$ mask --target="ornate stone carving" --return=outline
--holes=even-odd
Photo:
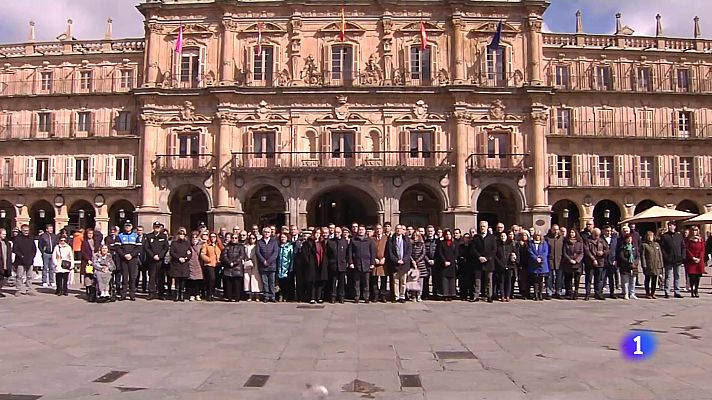
[[[269,110],[268,104],[265,100],[261,100],[259,104],[257,109],[256,112],[257,117],[261,120],[263,120],[267,119],[268,114]]]
[[[362,79],[362,84],[369,85],[381,85],[383,81],[383,72],[374,54],[371,54],[367,62]]]
[[[428,109],[428,105],[422,100],[418,100],[413,108],[413,112],[414,116],[418,119],[424,119],[427,117]]]
[[[436,84],[443,86],[449,85],[450,84],[450,80],[448,72],[444,69],[440,69],[437,73],[436,78]]]
[[[182,119],[187,121],[191,121],[195,119],[195,107],[191,101],[186,101],[183,103],[183,107],[180,113],[181,120]]]
[[[162,34],[164,31],[164,26],[161,24],[154,22],[150,22],[146,24],[148,28],[150,33],[158,34]]]
[[[527,20],[527,24],[530,29],[536,32],[540,32],[542,30],[543,22],[542,20],[536,17],[532,17]]]
[[[336,96],[337,103],[334,109],[334,114],[337,120],[344,120],[348,118],[349,112],[349,107],[347,103],[348,99],[347,96],[341,95]]]
[[[305,64],[300,76],[303,81],[309,85],[318,85],[322,84],[323,79],[321,74],[318,69],[315,59],[310,55],[305,59]]]
[[[142,113],[141,116],[142,121],[144,121],[145,126],[158,126],[162,125],[165,121],[166,119],[162,116],[158,114],[146,113]]]
[[[236,114],[229,112],[219,112],[215,115],[220,121],[221,123],[225,123],[231,125],[235,125],[239,120],[239,116]]]
[[[506,115],[505,110],[507,109],[501,99],[495,99],[491,104],[489,109],[489,113],[490,119],[495,120],[504,120]]]
[[[231,32],[235,32],[239,29],[239,25],[236,21],[230,20],[223,20],[222,23],[225,30],[226,31]]]
[[[532,121],[533,121],[535,125],[546,125],[548,121],[549,115],[547,112],[543,111],[533,111],[531,114]]]
[[[288,70],[289,69],[283,69],[282,71],[277,74],[277,85],[280,86],[289,86],[289,85],[291,81],[291,76]]]
[[[400,69],[394,69],[393,72],[393,76],[392,80],[394,85],[399,86],[401,86],[405,84],[404,79],[404,74],[402,70]]]
[[[164,88],[171,88],[172,86],[172,76],[170,72],[171,71],[165,71],[162,76],[161,79],[161,86]]]

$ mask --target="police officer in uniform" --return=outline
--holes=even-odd
[[[141,252],[141,245],[139,241],[137,233],[133,231],[133,227],[132,223],[127,221],[124,225],[124,231],[118,235],[120,244],[117,248],[117,254],[122,275],[122,284],[120,301],[127,299],[127,289],[131,301],[135,301],[136,288]]]
[[[144,250],[146,261],[148,265],[149,283],[149,289],[148,300],[152,300],[158,298],[159,294],[158,281],[159,283],[159,275],[161,271],[164,260],[169,249],[169,243],[167,235],[162,232],[162,225],[158,222],[154,222],[152,232],[146,235],[144,242]]]

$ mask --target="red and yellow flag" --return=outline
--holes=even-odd
[[[345,17],[344,7],[342,7],[341,10],[341,20],[339,36],[340,41],[345,41],[346,22]]]

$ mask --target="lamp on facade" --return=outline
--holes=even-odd
[[[564,209],[562,215],[564,219],[568,219],[569,217],[570,212],[569,209]]]
[[[0,219],[5,219],[6,217],[6,210],[2,209],[0,209]]]
[[[46,214],[45,210],[41,209],[38,211],[38,215],[40,219],[44,219],[46,215]]]
[[[424,198],[425,197],[421,194],[418,194],[417,197],[417,202],[423,202]]]
[[[192,200],[192,195],[189,194],[185,196],[187,197],[185,198],[187,202],[191,202]]]
[[[336,202],[332,202],[331,205],[332,208],[336,208],[337,204]]]
[[[81,209],[80,209],[78,213],[79,217],[79,219],[84,219],[86,215],[86,214],[85,210]]]
[[[126,216],[125,211],[124,209],[120,209],[119,212],[119,219],[121,220],[125,219]]]
[[[63,196],[59,195],[57,195],[54,199],[54,203],[55,207],[59,208],[63,206],[64,204],[64,200]]]
[[[260,198],[260,202],[264,203],[267,202],[267,196],[265,195],[261,195]]]
[[[499,202],[500,200],[500,195],[497,193],[496,192],[493,196],[493,200],[496,202]]]
[[[609,219],[610,217],[610,213],[611,213],[610,209],[605,209],[604,212],[604,219]]]

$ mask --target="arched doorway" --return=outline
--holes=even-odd
[[[11,230],[15,227],[16,211],[14,205],[7,201],[1,199],[0,204],[0,228],[4,228],[8,234],[9,238]]]
[[[127,200],[123,199],[118,201],[112,205],[109,211],[109,221],[110,227],[117,226],[121,229],[123,229],[122,225],[126,222],[129,221],[136,225],[137,225],[137,219],[135,213],[135,207]]]
[[[636,215],[658,205],[657,203],[651,200],[646,199],[638,203],[635,208],[634,213]],[[657,227],[657,223],[636,223],[635,226],[635,230],[639,232],[643,237],[647,231],[656,231]]]
[[[285,200],[280,191],[272,186],[263,186],[252,194],[248,199],[245,205],[245,223],[246,227],[256,224],[260,227],[272,225],[280,227],[286,224],[286,205]]]
[[[170,223],[171,223],[170,229],[174,232],[180,227],[184,227],[191,230],[197,230],[202,224],[207,225],[208,223],[209,200],[205,192],[199,188],[193,185],[183,185],[173,190],[170,196],[169,202],[169,206],[171,213]]]
[[[339,188],[331,189],[319,195],[313,197],[309,202],[307,206],[308,214],[308,224],[311,226],[324,226],[332,223],[342,226],[350,226],[354,221],[360,224],[373,225],[378,223],[378,206],[370,195],[360,189],[353,187],[341,187]]]
[[[569,228],[575,228],[576,230],[580,230],[580,216],[579,207],[573,202],[567,199],[563,199],[555,203],[552,208],[552,214],[551,225],[555,224]]]
[[[32,205],[29,212],[30,218],[31,235],[36,235],[39,230],[45,230],[47,225],[55,226],[55,207],[48,202],[49,201],[41,200]],[[57,227],[61,229],[65,227]]]
[[[610,200],[601,200],[596,205],[593,212],[595,227],[602,227],[605,225],[611,225],[615,230],[621,219],[621,211],[619,206],[614,202]]]
[[[478,198],[477,203],[478,221],[488,221],[490,226],[494,226],[498,223],[503,223],[507,229],[518,222],[519,211],[515,196],[509,188],[501,185],[490,185],[481,192]]]
[[[78,229],[95,228],[96,224],[95,219],[95,207],[86,200],[79,200],[72,204],[69,210],[69,227],[72,229]]]
[[[400,223],[407,226],[420,227],[424,227],[428,225],[439,226],[441,221],[441,214],[444,207],[440,199],[435,195],[431,189],[423,185],[416,185],[407,189],[401,196],[399,205],[400,213]]]
[[[682,211],[687,212],[694,214],[700,214],[700,210],[698,206],[692,201],[690,200],[683,200],[678,204],[676,208],[678,211]]]

